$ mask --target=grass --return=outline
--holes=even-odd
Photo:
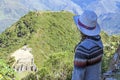
[[[9,28],[5,30],[1,35],[0,33],[0,52],[1,58],[7,59],[6,55],[7,56],[10,56],[11,53],[25,45],[28,45],[31,49],[32,47],[32,53],[34,57],[35,63],[37,66],[39,70],[43,67],[47,59],[48,60],[50,56],[51,55],[57,53],[63,53],[67,51],[69,55],[69,58],[72,58],[72,59],[68,59],[66,56],[65,58],[65,62],[63,59],[63,63],[70,60],[71,65],[72,63],[74,54],[74,46],[79,42],[81,37],[80,36],[79,32],[77,29],[75,24],[74,23],[73,18],[74,14],[71,14],[73,13],[63,11],[59,12],[51,12],[47,11],[49,12],[28,12],[30,13],[22,17],[19,21],[14,24]],[[106,33],[102,32],[101,34],[104,46],[104,51],[103,64],[102,69],[104,73],[107,70],[109,61],[116,48],[120,42],[120,36],[108,36]],[[21,73],[17,74],[15,76],[22,77]],[[66,65],[63,64],[63,65],[61,64],[62,67]],[[60,67],[58,71],[62,69]],[[27,73],[25,72],[24,74],[26,75]],[[73,69],[71,68],[70,68],[71,70]]]
[[[20,80],[25,77],[31,73],[33,72],[23,71],[25,72],[16,72],[15,76],[15,80]]]

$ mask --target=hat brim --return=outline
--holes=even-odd
[[[84,34],[90,36],[94,36],[99,35],[101,30],[100,31],[100,27],[98,23],[97,24],[95,29],[91,30],[89,30],[85,28],[78,25],[78,20],[80,17],[80,15],[77,15],[73,17],[75,23],[78,29]]]

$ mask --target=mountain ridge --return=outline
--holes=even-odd
[[[54,11],[58,11],[65,10],[76,13],[81,13],[82,9],[77,5],[69,0],[70,1],[62,0],[58,1],[54,0],[50,1],[52,0],[47,0],[47,2],[50,2],[48,3],[47,4],[45,0],[40,0],[42,1],[37,0],[33,1],[35,0],[28,0],[30,1],[26,0],[13,0],[15,1],[11,0],[1,0],[0,5],[1,3],[0,10],[0,22],[1,20],[0,24],[1,23],[5,20],[8,19],[15,19],[11,21],[12,20],[9,20],[7,23],[7,21],[3,23],[5,25],[0,25],[0,32],[4,31],[7,27],[11,27],[9,26],[11,25],[20,19],[20,17],[24,16],[26,14],[30,11],[39,11],[37,10],[42,11],[48,11],[46,10]]]
[[[85,0],[58,0],[60,1],[52,0],[34,0],[36,1],[30,0],[14,0],[16,1],[10,0],[1,0],[0,5],[1,3],[0,10],[0,24],[1,22],[0,29],[0,33],[4,31],[5,29],[9,27],[14,23],[20,19],[20,17],[24,16],[26,14],[30,11],[63,11],[61,10],[69,11],[75,14],[75,15],[79,14],[80,15],[83,11],[87,9],[92,10],[96,12],[98,16],[98,20],[100,25],[102,29],[103,30],[110,35],[116,34],[120,34],[119,31],[120,31],[119,28],[119,22],[118,18],[115,22],[114,19],[115,17],[116,19],[116,14],[119,18],[120,5],[119,7],[120,3],[120,1],[118,0],[110,0],[109,3],[105,0],[91,0],[93,1]],[[103,21],[103,18],[106,18],[104,17],[109,18],[113,19],[113,20],[104,19]],[[109,14],[112,14],[112,16],[109,16]],[[107,25],[106,23],[111,23]],[[115,25],[117,26],[114,26]]]
[[[34,57],[36,66],[38,67],[38,72],[35,74],[38,74],[40,80],[45,79],[54,80],[58,79],[63,80],[71,80],[71,75],[73,67],[74,47],[80,40],[81,38],[81,36],[73,20],[73,18],[74,14],[69,12],[64,11],[58,12],[51,12],[49,11],[45,12],[41,12],[37,11],[35,12],[30,12],[24,16],[18,21],[12,25],[12,26],[7,29],[1,34],[0,35],[0,58],[7,60],[7,59],[13,52],[22,47],[25,45],[28,45],[31,49],[32,47],[32,53]],[[102,72],[104,72],[108,69],[108,65],[110,58],[114,52],[117,46],[120,42],[120,36],[115,36],[117,35],[110,36],[103,32],[101,32],[101,38],[103,42],[104,46],[104,55],[102,64]],[[55,76],[57,73],[57,77]],[[60,77],[64,75],[64,77]],[[37,79],[32,79],[35,80]]]

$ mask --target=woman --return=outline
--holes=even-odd
[[[100,32],[100,28],[97,22],[97,14],[96,16],[95,12],[89,10],[85,10],[81,15],[78,15],[74,16],[74,20],[77,27],[81,33],[82,37],[82,38],[80,42],[75,48],[74,65],[74,67],[72,75],[72,80],[100,80],[101,68],[101,63],[103,52],[103,46],[100,35],[99,36]]]

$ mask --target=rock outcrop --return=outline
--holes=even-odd
[[[15,61],[12,67],[16,70],[14,71],[19,71],[17,72],[24,71],[37,71],[37,68],[35,64],[34,63],[34,58],[32,54],[31,53],[32,49],[30,48],[27,47],[29,46],[23,46],[23,47],[15,51],[12,55],[12,57],[15,57]]]

